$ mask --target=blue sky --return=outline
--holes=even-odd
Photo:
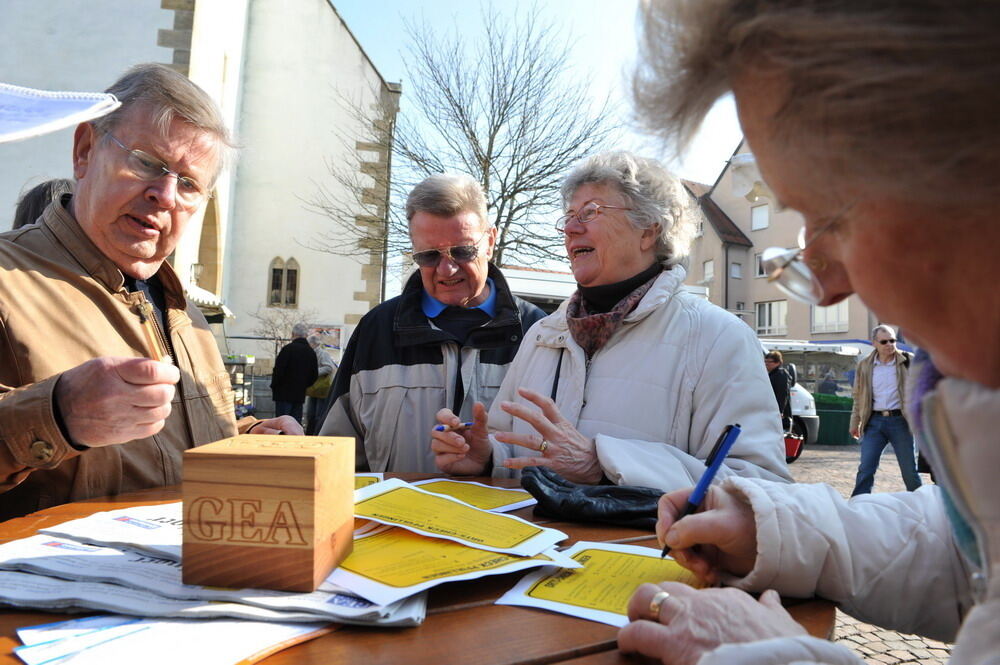
[[[589,80],[591,91],[602,99],[606,91],[612,100],[621,100],[621,126],[631,127],[630,109],[627,93],[627,78],[636,53],[636,16],[637,0],[545,0],[537,3],[527,0],[487,0],[483,3],[467,0],[331,0],[385,79],[403,84],[402,112],[406,112],[406,78],[404,60],[407,37],[404,23],[425,21],[445,33],[455,30],[472,35],[481,33],[481,13],[483,5],[497,7],[503,14],[529,10],[537,4],[542,15],[563,30],[572,43],[570,65],[574,73]],[[737,144],[740,136],[731,100],[718,104],[682,164],[672,164],[673,169],[684,177],[711,184]],[[665,153],[656,141],[636,131],[629,133],[626,148],[667,161]]]

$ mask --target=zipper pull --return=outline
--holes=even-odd
[[[173,363],[172,357],[157,324],[152,304],[145,300],[144,295],[140,292],[141,299],[136,305],[140,321],[140,326],[143,332],[147,345],[151,352],[148,357],[163,362]]]

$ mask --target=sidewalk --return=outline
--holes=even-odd
[[[835,633],[836,641],[845,644],[871,665],[942,665],[948,661],[951,646],[917,636],[898,633],[860,622],[838,610]],[[826,483],[833,486],[845,497],[849,497],[853,487],[859,456],[859,447],[855,445],[842,446],[807,446],[799,459],[789,466],[793,479],[803,483]],[[891,448],[887,446],[876,475],[874,492],[893,492],[906,490]],[[930,482],[927,474],[920,474],[925,483]]]

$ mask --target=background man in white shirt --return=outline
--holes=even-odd
[[[907,490],[912,491],[920,487],[921,481],[917,472],[914,449],[914,440],[903,411],[906,375],[910,364],[910,354],[897,350],[895,332],[888,325],[878,325],[872,331],[872,342],[876,349],[859,363],[853,390],[854,403],[850,423],[850,434],[860,439],[861,457],[852,496],[871,492],[881,455],[886,445],[892,444]]]

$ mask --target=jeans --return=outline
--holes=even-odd
[[[884,416],[880,414],[873,414],[866,426],[860,443],[861,457],[852,496],[871,492],[874,482],[874,477],[884,448],[891,443],[907,490],[911,492],[922,485],[916,467],[914,440],[904,416]]]
[[[296,402],[298,403],[289,402],[275,401],[275,417],[286,415],[292,416],[295,420],[301,424],[303,412],[303,402]]]

